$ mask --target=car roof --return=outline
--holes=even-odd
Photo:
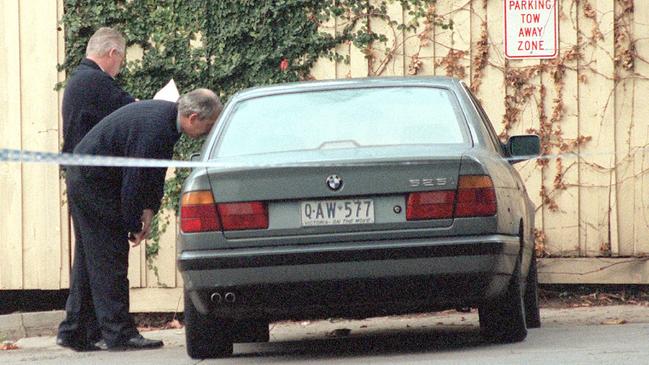
[[[442,76],[412,76],[410,77],[379,77],[357,78],[315,81],[306,81],[280,84],[276,85],[254,87],[243,90],[235,94],[231,99],[236,100],[247,99],[257,97],[277,94],[324,90],[356,88],[371,87],[414,86],[422,86],[452,88],[457,87],[459,80],[454,78]]]

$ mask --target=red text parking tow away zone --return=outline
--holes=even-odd
[[[553,58],[557,56],[558,50],[558,41],[557,18],[556,0],[504,0],[505,32],[505,53],[508,58]]]

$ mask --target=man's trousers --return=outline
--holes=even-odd
[[[66,305],[66,317],[59,327],[59,337],[74,343],[83,343],[97,341],[97,326],[108,347],[118,346],[138,333],[129,311],[129,300],[128,263],[129,244],[121,217],[119,197],[107,197],[106,192],[99,191],[100,186],[91,186],[80,180],[76,169],[68,169],[67,184],[68,202],[74,225],[75,243],[75,251],[69,295]]]

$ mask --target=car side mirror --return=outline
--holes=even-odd
[[[190,155],[190,161],[199,161],[201,156],[201,154],[199,153],[194,153]]]
[[[506,144],[506,148],[510,158],[510,163],[515,163],[527,160],[538,156],[541,151],[541,145],[539,136],[535,135],[518,135],[516,136],[511,136]]]

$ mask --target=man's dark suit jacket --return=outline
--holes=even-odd
[[[68,166],[68,188],[75,190],[73,196],[81,198],[88,204],[97,206],[96,213],[107,224],[123,228],[128,232],[136,233],[141,231],[141,217],[143,209],[151,209],[155,212],[160,208],[163,191],[166,168],[107,167],[89,166]],[[111,114],[96,125],[81,141],[75,149],[73,153],[96,155],[141,158],[166,159],[170,160],[173,156],[174,145],[180,137],[177,125],[177,103],[159,100],[148,100],[126,105]]]
[[[93,61],[85,58],[74,71],[68,80],[65,88],[62,105],[64,143],[62,152],[71,153],[84,136],[102,119],[121,107],[136,100],[120,87],[112,77],[106,73]]]

